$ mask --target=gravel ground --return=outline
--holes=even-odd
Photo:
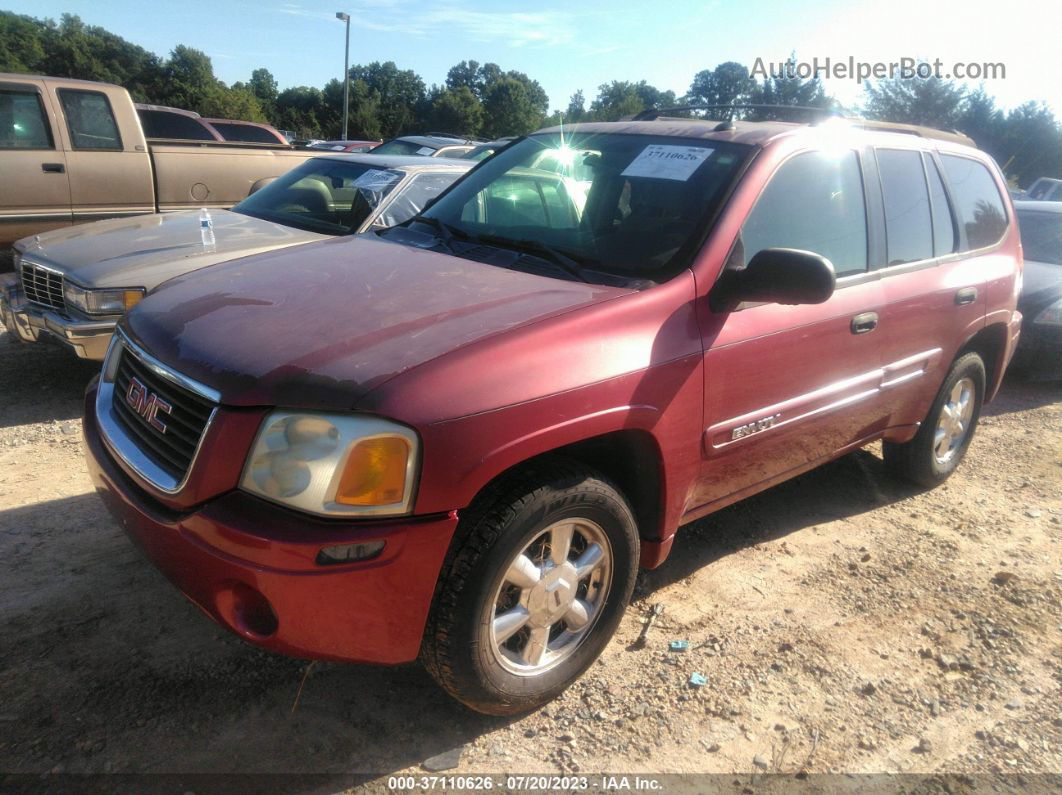
[[[387,668],[305,663],[253,649],[208,621],[138,555],[91,491],[79,448],[81,391],[96,369],[59,349],[13,344],[0,333],[0,549],[5,565],[0,592],[0,772],[355,772],[382,775],[452,766],[451,772],[886,772],[1037,773],[1062,771],[1062,557],[1062,385],[1010,382],[986,414],[965,465],[943,488],[921,494],[886,475],[877,448],[863,450],[683,529],[666,566],[643,575],[620,631],[599,662],[556,703],[518,720],[481,717],[450,701],[417,666]],[[663,607],[642,649],[635,642],[654,605]],[[671,640],[688,640],[688,651],[669,651]],[[689,684],[693,673],[704,675],[704,686]]]

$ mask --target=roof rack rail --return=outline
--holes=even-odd
[[[829,109],[790,105],[741,104],[736,105],[718,104],[720,105],[693,105],[669,108],[647,109],[631,117],[632,121],[656,120],[664,114],[693,110],[780,110],[818,113],[821,117],[811,123],[817,124],[836,119],[842,120],[852,126],[864,129],[908,134],[930,139],[943,140],[975,147],[976,143],[968,136],[956,130],[942,130],[926,126],[867,119],[845,116],[838,111]],[[728,120],[719,125],[719,130],[733,129],[733,122]]]
[[[864,129],[907,134],[935,140],[943,140],[970,146],[976,147],[976,143],[968,136],[956,130],[943,130],[926,126],[884,121],[845,117],[845,121],[852,126]]]
[[[630,119],[634,121],[654,120],[667,113],[684,112],[694,110],[780,110],[792,112],[811,112],[827,116],[839,116],[838,112],[830,109],[792,105],[754,104],[696,104],[676,107],[646,109],[635,115]]]

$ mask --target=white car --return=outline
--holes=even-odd
[[[272,250],[392,226],[409,220],[475,164],[466,160],[404,156],[348,154],[311,158],[237,204],[232,210],[189,211],[101,221],[47,232],[15,242],[15,274],[0,285],[0,314],[9,332],[25,342],[37,342],[43,333],[66,343],[81,358],[102,360],[117,320],[147,292],[170,278],[227,260]]]

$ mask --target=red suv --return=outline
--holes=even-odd
[[[973,437],[982,403],[995,395],[1018,336],[1021,251],[1006,187],[994,162],[957,135],[836,121],[813,125],[662,119],[545,129],[485,160],[412,221],[390,230],[245,258],[179,277],[148,296],[121,322],[100,377],[88,390],[84,434],[96,486],[131,537],[181,590],[215,620],[258,646],[301,657],[393,664],[420,658],[445,689],[475,710],[500,714],[530,709],[557,695],[598,657],[622,617],[639,568],[662,564],[679,526],[880,438],[891,469],[928,488],[956,469]]]

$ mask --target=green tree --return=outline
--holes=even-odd
[[[509,77],[502,77],[491,84],[483,103],[484,117],[484,133],[488,136],[494,138],[510,135],[522,135],[537,129],[540,125],[544,115],[524,83],[517,79]]]
[[[1052,112],[1045,104],[1037,102],[1026,102],[1007,113],[997,151],[990,150],[1005,172],[1016,179],[1020,186],[1027,187],[1039,176],[1062,176],[1062,131]]]
[[[431,103],[429,115],[430,125],[433,129],[465,135],[477,135],[482,128],[484,117],[483,106],[469,87],[461,84],[455,89],[447,89],[436,95]]]
[[[296,86],[283,90],[278,95],[274,120],[276,126],[294,131],[301,137],[310,138],[324,136],[321,119],[327,120],[329,112],[321,90],[306,86]]]
[[[468,89],[481,100],[481,87],[479,71],[480,64],[474,60],[460,62],[448,71],[445,83],[447,89],[456,90],[463,87]]]
[[[412,70],[400,70],[393,61],[383,63],[377,62],[366,65],[355,65],[350,70],[351,80],[363,82],[367,88],[368,95],[378,106],[379,129],[384,138],[388,138],[403,134],[417,127],[426,94],[424,81]]]
[[[589,116],[596,120],[612,121],[631,116],[649,108],[660,108],[674,106],[677,102],[673,91],[661,91],[643,80],[637,83],[618,81],[600,85],[598,96],[591,105]]]
[[[966,102],[966,88],[954,82],[935,77],[906,79],[897,78],[878,81],[875,85],[869,82],[864,84],[865,101],[864,112],[867,117],[873,119],[929,126],[942,129],[955,129],[960,122]]]
[[[696,104],[725,106],[739,104],[748,104],[753,92],[756,88],[756,82],[750,75],[748,68],[736,62],[725,62],[718,65],[713,69],[700,71],[694,77],[685,100],[688,104]],[[733,115],[730,111],[721,110],[708,112],[709,117],[729,118]]]
[[[581,89],[573,94],[570,98],[568,106],[564,116],[564,123],[577,123],[586,119],[587,113],[584,94]]]
[[[268,69],[260,68],[253,71],[248,85],[250,90],[267,116],[272,118],[276,108],[276,103],[279,93],[277,81]]]
[[[45,24],[31,17],[0,10],[0,72],[8,72],[31,73],[44,71],[48,31]]]

